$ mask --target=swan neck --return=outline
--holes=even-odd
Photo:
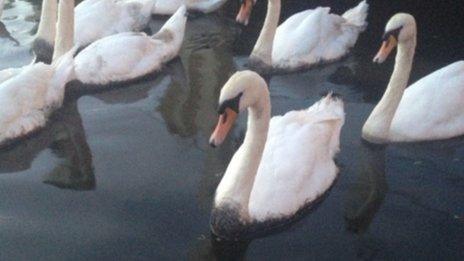
[[[271,108],[269,94],[266,95],[263,93],[259,100],[253,105],[248,108],[248,112],[247,131],[243,143],[231,161],[222,181],[218,188],[216,198],[216,205],[228,201],[239,207],[239,214],[243,222],[251,222],[248,208],[250,196],[258,169],[260,165],[267,138],[269,126]]]
[[[51,45],[53,45],[56,31],[55,27],[57,18],[57,0],[44,0],[42,4],[40,20],[36,37],[44,40]]]
[[[53,61],[60,57],[72,48],[73,44],[74,28],[74,8],[75,0],[60,0],[59,8],[58,12],[57,33],[55,40],[55,48],[53,56]]]
[[[263,63],[268,66],[272,66],[272,55],[274,39],[278,25],[280,16],[281,8],[281,0],[269,0],[268,3],[267,12],[263,27],[261,31],[258,39],[250,56],[250,59],[254,59],[259,61]]]
[[[370,132],[371,139],[376,139],[382,141],[387,141],[389,138],[390,128],[396,111],[399,105],[404,92],[408,84],[413,62],[416,44],[415,37],[414,39],[404,43],[399,43],[395,63],[395,67],[385,92],[380,101],[371,114],[364,127],[366,132]]]

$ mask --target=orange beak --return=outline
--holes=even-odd
[[[253,0],[245,0],[241,5],[240,10],[236,18],[236,21],[244,25],[248,25],[250,16],[252,11],[253,5]]]
[[[210,138],[210,142],[209,142],[212,147],[216,147],[222,144],[237,118],[238,114],[233,110],[227,107],[224,113],[220,115],[217,126],[216,127]]]
[[[392,50],[396,47],[398,43],[395,37],[394,36],[390,36],[387,40],[383,42],[381,47],[379,51],[375,57],[373,61],[373,62],[378,63],[383,63],[388,57]]]

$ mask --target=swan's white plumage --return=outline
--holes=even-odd
[[[144,33],[136,33],[130,32],[118,34],[106,37],[97,41],[90,45],[77,55],[75,59],[75,76],[77,80],[87,84],[107,84],[111,82],[116,82],[125,81],[140,77],[157,70],[160,69],[162,64],[170,60],[178,54],[183,40],[186,21],[185,13],[187,9],[183,6],[168,20],[158,33],[153,36],[148,36]]]
[[[72,71],[73,66],[72,59],[75,49],[66,54],[51,65],[40,63],[30,65],[17,69],[16,74],[0,84],[0,144],[4,141],[26,135],[39,128],[44,126],[46,122],[46,118],[51,110],[61,105],[64,95],[64,87]]]
[[[395,114],[392,123],[389,136],[391,141],[407,141],[428,140],[443,139],[458,136],[464,134],[464,61],[459,61],[440,69],[418,81],[406,89]]]
[[[341,128],[344,122],[343,101],[328,96],[306,110],[289,112],[283,116],[278,116],[271,119],[268,137],[250,197],[249,210],[251,218],[260,221],[291,216],[307,203],[313,201],[324,193],[333,184],[338,170],[333,160],[334,155],[339,149],[339,140]]]
[[[19,67],[21,68],[11,68],[5,69],[0,71],[0,84],[13,77],[19,74],[23,68],[24,67]]]
[[[377,143],[398,142],[412,142],[445,139],[459,136],[464,134],[464,113],[462,109],[464,105],[464,61],[459,61],[447,66],[423,78],[407,88],[414,57],[417,39],[417,27],[415,19],[412,15],[404,13],[398,13],[391,18],[387,24],[385,31],[387,33],[393,30],[399,30],[397,35],[385,40],[380,50],[374,59],[374,62],[384,62],[397,41],[397,50],[395,66],[389,83],[382,98],[376,106],[365,123],[362,130],[362,137],[369,142]],[[385,48],[390,45],[390,49]]]
[[[139,31],[143,29],[148,24],[155,0],[85,0],[75,7],[75,28],[74,39],[76,44],[81,47],[86,46],[95,41],[104,37],[124,32]]]
[[[336,15],[330,13],[330,8],[324,7],[320,7],[316,9],[303,11],[292,16],[278,27],[275,35],[272,56],[272,67],[287,69],[296,68],[339,59],[346,55],[350,49],[354,46],[360,33],[364,30],[367,25],[366,19],[368,10],[368,4],[363,0],[358,6],[347,11],[343,16]]]
[[[219,100],[219,105],[221,114],[217,126],[210,139],[210,144],[214,146],[221,144],[236,116],[234,112],[248,110],[247,130],[243,143],[232,158],[216,190],[211,222],[213,232],[222,237],[239,237],[244,233],[250,233],[242,226],[252,226],[257,223],[279,221],[292,218],[299,210],[316,202],[330,187],[336,179],[338,170],[332,157],[339,151],[340,133],[345,118],[343,102],[330,94],[306,110],[289,112],[283,116],[271,117],[271,105],[269,92],[265,80],[253,71],[242,71],[234,74],[222,88]]]
[[[179,7],[185,4],[189,10],[193,10],[198,11],[205,13],[209,13],[214,11],[220,8],[227,0],[157,0],[154,6],[153,11],[154,14],[165,15],[170,15],[176,12]]]

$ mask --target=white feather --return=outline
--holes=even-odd
[[[293,215],[307,203],[311,202],[323,194],[333,183],[337,175],[338,170],[333,160],[334,155],[339,149],[339,140],[341,128],[344,123],[343,101],[335,100],[328,96],[308,109],[301,111],[292,111],[282,116],[278,116],[271,119],[268,137],[250,197],[249,210],[251,218],[260,221],[275,218],[289,217]]]
[[[346,55],[355,44],[360,33],[364,30],[367,25],[366,19],[368,8],[366,1],[362,1],[357,7],[349,10],[342,16],[331,14],[329,8],[320,7],[316,9],[303,11],[292,16],[278,27],[275,35],[272,56],[272,63],[274,67],[287,69],[313,65],[318,63],[331,61],[339,59]]]
[[[75,57],[75,71],[76,79],[87,84],[96,84],[103,85],[112,82],[126,81],[143,76],[149,73],[160,69],[162,64],[177,56],[183,41],[186,21],[185,13],[187,9],[183,6],[168,20],[158,33],[151,37],[143,33],[139,33],[127,32],[109,36],[97,41],[90,45]]]
[[[0,143],[10,139],[17,138],[26,135],[39,128],[43,127],[50,112],[62,103],[64,95],[64,87],[71,73],[73,67],[72,62],[72,58],[75,48],[51,65],[40,63],[29,65],[15,70],[15,75],[14,75],[0,84]]]
[[[205,13],[209,13],[215,11],[221,7],[227,0],[157,0],[153,9],[153,14],[164,15],[170,15],[174,13],[181,5],[186,5],[189,10],[193,10],[198,11]]]
[[[464,134],[464,61],[459,61],[445,67],[423,78],[406,89],[401,100],[393,119],[390,131],[390,136],[392,141],[400,141],[427,140],[444,139],[457,136]]]
[[[115,34],[124,32],[139,31],[145,28],[148,24],[155,0],[85,0],[75,7],[75,33],[74,35],[75,43],[81,47],[86,46],[99,39]]]

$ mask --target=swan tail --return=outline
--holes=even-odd
[[[165,23],[161,29],[157,33],[152,36],[155,39],[162,40],[168,42],[174,41],[180,37],[180,42],[182,42],[184,34],[187,18],[187,9],[185,5],[182,5]]]
[[[332,157],[339,152],[340,138],[341,129],[344,124],[345,120],[344,103],[341,97],[331,92],[318,102],[309,108],[308,111],[316,122],[320,124],[329,124],[331,132],[330,135],[329,147],[329,151]]]
[[[367,18],[369,6],[366,0],[361,1],[356,7],[350,9],[343,14],[342,17],[346,19],[347,23],[360,28],[362,30],[364,30],[367,26]]]
[[[64,88],[67,82],[69,82],[74,76],[74,56],[78,49],[78,47],[76,46],[70,50],[52,63],[52,65],[54,68],[54,73],[50,83],[50,87],[47,96],[47,104],[50,104],[54,106],[61,106],[62,101],[64,96]]]

